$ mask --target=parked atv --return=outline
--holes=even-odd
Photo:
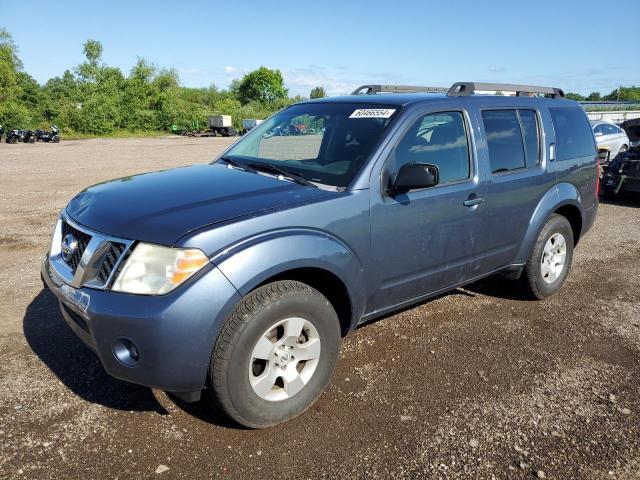
[[[13,144],[23,141],[24,137],[25,131],[16,129],[13,129],[7,133],[6,139],[6,143]]]
[[[37,141],[37,136],[35,132],[31,130],[25,130],[24,133],[22,140],[25,143],[29,143],[33,144]]]
[[[60,141],[59,128],[55,125],[51,125],[50,131],[38,130],[35,131],[37,141],[58,143]]]

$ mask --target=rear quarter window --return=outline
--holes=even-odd
[[[595,155],[595,147],[593,135],[591,127],[583,110],[578,108],[550,108],[550,112],[555,131],[556,141],[556,154],[559,161],[586,156]]]

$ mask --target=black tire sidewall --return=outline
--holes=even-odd
[[[240,418],[240,422],[247,426],[258,427],[273,425],[297,416],[314,403],[329,383],[339,353],[340,343],[340,327],[336,313],[324,296],[316,291],[278,298],[255,314],[241,334],[236,337],[229,360],[226,387],[229,400]],[[321,352],[318,364],[310,381],[301,391],[289,399],[275,402],[263,400],[254,392],[249,382],[249,369],[253,348],[261,336],[277,322],[292,317],[298,317],[309,321],[317,329],[321,343]]]
[[[527,266],[527,278],[530,284],[531,290],[536,297],[541,299],[552,295],[560,289],[568,276],[571,266],[574,247],[574,243],[573,232],[570,224],[565,217],[558,215],[553,215],[546,223],[539,235],[533,250]],[[564,236],[567,248],[564,268],[560,276],[552,283],[548,283],[544,281],[541,270],[541,261],[545,245],[551,236],[556,233],[560,233]]]

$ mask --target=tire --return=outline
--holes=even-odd
[[[616,158],[619,157],[628,151],[628,146],[626,145],[622,145],[619,150],[616,156]]]
[[[339,352],[341,340],[339,319],[330,302],[318,291],[303,283],[295,281],[279,281],[261,287],[244,297],[227,319],[215,343],[209,370],[209,391],[214,403],[239,424],[251,428],[263,428],[275,425],[300,415],[316,401],[329,383]],[[304,355],[308,360],[300,360]]]
[[[562,286],[569,272],[573,255],[574,243],[573,232],[570,224],[565,217],[557,214],[552,214],[542,229],[530,253],[524,272],[523,278],[526,289],[531,296],[537,299],[544,299],[556,293]],[[542,264],[546,260],[544,268]],[[554,253],[549,256],[549,252]]]

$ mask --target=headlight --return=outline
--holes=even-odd
[[[139,243],[127,259],[111,290],[128,293],[156,295],[164,294],[172,290],[185,281],[209,262],[206,255],[198,249],[186,249],[172,248],[143,243]]]

